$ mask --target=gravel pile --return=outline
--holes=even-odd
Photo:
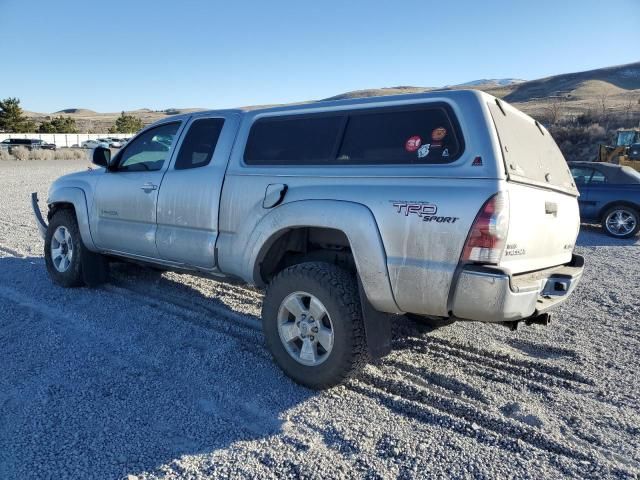
[[[50,182],[58,175],[87,167],[84,161],[0,162],[0,478],[206,478],[210,477],[293,478],[483,477],[498,478],[637,478],[640,474],[640,415],[638,367],[640,344],[640,246],[638,238],[620,241],[606,237],[593,227],[583,227],[576,250],[587,258],[585,276],[575,295],[558,310],[553,325],[522,327],[515,332],[496,325],[457,323],[435,329],[399,316],[394,331],[395,352],[346,385],[319,394],[290,382],[271,361],[259,328],[261,291],[191,276],[156,272],[122,264],[113,268],[113,282],[100,288],[65,290],[51,284],[46,275],[41,242],[30,214],[29,193],[37,190],[44,199]]]

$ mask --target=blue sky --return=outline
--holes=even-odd
[[[0,0],[0,98],[19,96],[25,109],[47,113],[74,106],[106,112],[141,108],[198,107],[219,108],[320,99],[350,90],[400,85],[439,86],[483,78],[517,77],[526,79],[638,61],[640,40],[640,0],[464,1],[296,1],[115,0],[105,1],[77,0]]]

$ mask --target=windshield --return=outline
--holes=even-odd
[[[630,145],[635,142],[636,133],[638,132],[632,131],[619,131],[618,134],[617,142],[617,146],[625,146]]]

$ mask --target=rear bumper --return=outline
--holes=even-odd
[[[576,287],[582,275],[584,262],[583,257],[574,254],[571,263],[527,274],[511,276],[497,268],[469,265],[462,270],[457,283],[452,305],[453,316],[457,318],[487,322],[501,322],[521,320],[546,312],[566,300]]]

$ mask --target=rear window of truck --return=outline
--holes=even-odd
[[[346,111],[333,114],[301,115],[280,117],[268,117],[257,120],[251,128],[244,156],[246,165],[287,165],[291,166],[326,165],[383,165],[440,164],[454,162],[462,154],[463,144],[457,121],[447,106],[433,103],[428,105]]]
[[[502,100],[487,104],[493,118],[500,142],[506,169],[509,179],[517,182],[559,190],[573,195],[578,194],[570,171],[562,154],[551,135],[542,125]]]

